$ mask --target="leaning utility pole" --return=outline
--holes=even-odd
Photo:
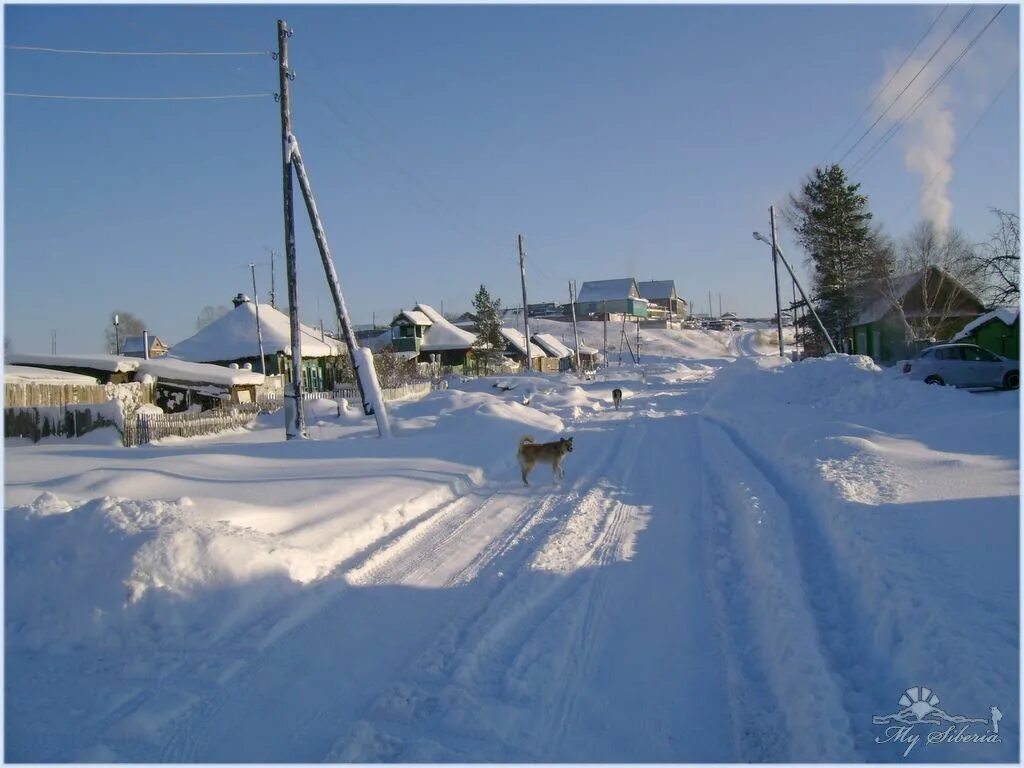
[[[275,298],[276,300],[274,260],[275,253],[272,249],[270,252],[271,262],[271,279],[270,302],[272,308],[276,308]]]
[[[608,323],[607,300],[603,300],[603,318],[604,346],[604,364],[607,369],[608,366],[608,355],[607,357],[608,347],[607,324]]]
[[[527,361],[527,369],[532,372],[532,365],[531,346],[528,317],[528,310],[527,295],[525,281],[525,257],[523,245],[523,234],[518,234],[518,248],[521,276],[523,303],[523,307],[524,329],[526,341]]]
[[[576,300],[573,281],[569,281],[569,288],[571,311],[575,345],[575,369],[578,374],[580,365],[579,338],[577,328],[575,304]]]
[[[258,345],[260,354],[261,366],[261,373],[266,374],[266,367],[260,320],[258,298],[255,275],[255,263],[250,263],[250,267],[252,276],[257,333]]]
[[[775,285],[775,295],[777,310],[777,328],[780,358],[785,356],[781,313],[781,303],[779,291],[778,268],[778,253],[774,204],[770,208],[770,218],[772,245],[773,270]]]
[[[286,439],[308,438],[303,407],[303,389],[299,315],[297,293],[297,264],[294,222],[292,177],[291,124],[289,82],[293,76],[288,67],[287,40],[291,34],[283,20],[278,20],[278,50],[281,126],[281,140],[283,164],[283,198],[286,268],[288,288],[291,353],[291,380],[284,393],[286,428]]]

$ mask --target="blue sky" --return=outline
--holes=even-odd
[[[774,310],[769,250],[749,234],[768,227],[768,205],[782,205],[816,164],[839,160],[891,99],[881,99],[835,149],[879,88],[938,16],[943,6],[688,6],[205,6],[5,6],[5,45],[124,51],[268,51],[276,47],[276,19],[283,17],[296,32],[291,40],[293,120],[354,322],[385,321],[418,300],[449,311],[464,311],[481,282],[510,306],[520,303],[516,234],[526,236],[530,301],[567,300],[567,282],[620,277],[675,280],[680,293],[706,311],[708,293],[739,314],[767,316]],[[252,293],[249,262],[256,262],[261,301],[268,301],[271,249],[275,250],[278,307],[285,305],[278,106],[270,95],[260,99],[190,102],[106,102],[5,98],[5,332],[17,352],[49,352],[54,329],[59,353],[100,351],[112,309],[131,310],[169,344],[188,338],[204,305],[227,305],[236,292]],[[1019,13],[1012,5],[997,18],[918,116],[855,174],[886,233],[902,237],[919,219],[922,178],[905,164],[916,143],[934,140],[933,120],[945,121],[952,225],[981,242],[995,225],[989,207],[1019,207]],[[6,91],[71,95],[195,95],[276,92],[276,63],[268,56],[152,57],[60,55],[6,49]],[[330,295],[296,185],[300,309],[303,321],[333,326]],[[978,5],[917,84],[930,83],[1000,8]],[[914,55],[922,65],[968,8],[951,5]],[[901,101],[843,162],[851,169],[903,109]],[[781,225],[782,247],[795,263],[804,258]]]

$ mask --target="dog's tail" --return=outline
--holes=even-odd
[[[527,443],[535,443],[534,437],[530,435],[525,435],[520,439],[518,452],[521,453],[523,446]]]

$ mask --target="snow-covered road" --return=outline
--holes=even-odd
[[[937,563],[963,586],[978,563],[973,549],[962,561],[900,520],[889,532],[903,548],[872,547],[856,519],[912,501],[899,453],[858,481],[841,461],[873,454],[836,454],[819,467],[817,450],[786,444],[786,425],[818,427],[823,440],[845,435],[829,418],[745,416],[727,386],[773,373],[750,365],[716,390],[715,371],[733,357],[767,353],[764,334],[706,335],[645,331],[646,373],[625,365],[590,383],[527,379],[505,394],[480,382],[393,409],[398,436],[387,449],[356,424],[335,441],[303,444],[296,462],[265,430],[188,447],[124,449],[50,444],[7,450],[8,538],[6,740],[7,760],[173,762],[463,761],[596,762],[835,761],[900,759],[904,746],[879,744],[870,717],[891,712],[905,687],[926,682],[944,687],[950,711],[984,714],[995,703],[1007,714],[1000,743],[917,746],[911,760],[1010,760],[1017,748],[1016,619],[1016,457],[1006,456],[1005,439],[963,458],[973,476],[984,475],[987,499],[950,509],[944,525],[980,511],[994,522],[975,531],[977,548],[993,560],[989,593],[956,617],[928,593],[927,573],[894,585],[894,557]],[[566,479],[556,484],[542,465],[524,488],[514,465],[515,438],[524,432],[574,435]],[[763,453],[756,435],[774,429],[794,463]],[[971,657],[972,676],[939,657],[983,646],[991,658]],[[900,617],[923,622],[928,637],[908,643]],[[861,394],[868,373],[845,367],[839,379]],[[968,406],[1016,413],[1016,394],[992,404],[965,400]],[[60,595],[61,581],[77,571],[92,583]],[[834,490],[839,472],[862,495],[853,501]],[[622,411],[609,405],[614,385],[627,393]],[[59,616],[72,600],[85,604],[81,615]],[[871,602],[881,594],[900,608],[890,613]],[[858,438],[880,442],[886,435],[876,428]],[[914,466],[938,453],[921,446]],[[748,386],[746,401],[763,401],[762,393]],[[787,468],[812,471],[805,483]],[[218,475],[241,488],[217,486]],[[142,592],[124,597],[125,582]]]

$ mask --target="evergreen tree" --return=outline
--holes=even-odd
[[[500,366],[504,356],[505,340],[500,331],[502,326],[500,300],[492,298],[485,286],[481,285],[473,300],[474,312],[477,318],[476,323],[477,338],[473,345],[477,353],[477,359],[481,362],[485,373]]]
[[[800,244],[806,252],[813,267],[812,292],[817,311],[837,346],[845,348],[849,329],[858,315],[864,285],[873,278],[885,276],[891,269],[886,257],[888,249],[880,246],[878,233],[872,230],[867,196],[860,193],[860,184],[850,184],[842,167],[833,165],[823,170],[818,167],[804,183],[799,197],[791,196],[789,216]]]

